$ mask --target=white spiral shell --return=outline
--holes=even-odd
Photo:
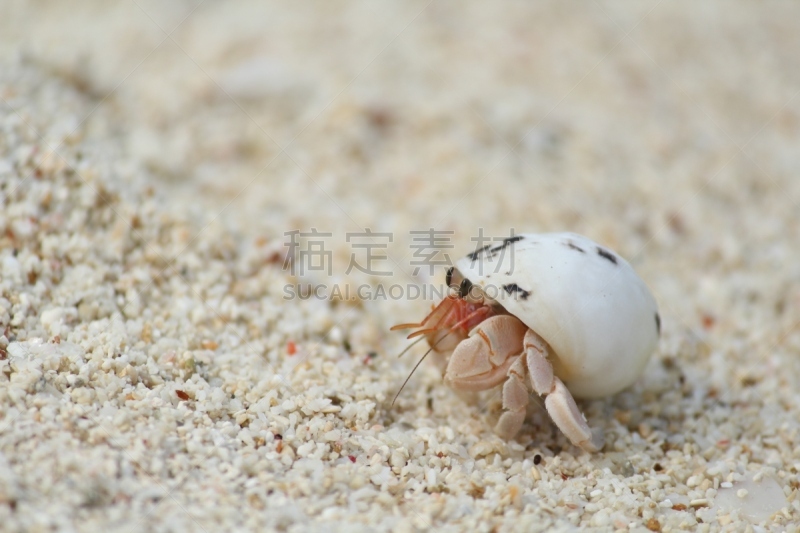
[[[553,350],[556,359],[551,361],[556,375],[564,382],[575,397],[596,398],[613,394],[631,385],[641,374],[656,346],[660,332],[660,319],[656,302],[651,292],[629,263],[615,253],[586,237],[572,233],[548,233],[544,234],[520,234],[485,247],[459,260],[455,265],[459,273],[543,338]]]

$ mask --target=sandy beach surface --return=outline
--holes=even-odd
[[[4,0],[0,5],[0,531],[398,531],[799,531],[800,505],[800,5],[789,2],[443,2],[214,2]],[[501,237],[518,232],[575,231],[612,248],[631,262],[658,299],[663,327],[658,348],[637,384],[614,397],[580,403],[590,424],[606,433],[605,449],[585,454],[557,431],[535,398],[519,437],[505,442],[491,432],[500,405],[497,390],[466,399],[447,388],[434,364],[422,364],[392,407],[391,401],[423,350],[420,344],[398,360],[407,341],[389,326],[421,319],[435,300],[409,297],[408,288],[443,282],[444,264],[474,249],[476,236]],[[431,229],[443,236],[424,266],[419,238]],[[286,296],[296,286],[352,290],[307,298]],[[292,231],[307,234],[301,242],[305,255],[287,247]],[[393,284],[405,292],[398,298],[377,290]],[[379,258],[361,270],[369,249]]]

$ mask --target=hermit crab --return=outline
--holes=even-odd
[[[502,385],[502,412],[494,431],[503,438],[512,439],[522,427],[531,391],[543,397],[548,415],[573,444],[589,452],[603,448],[602,432],[592,431],[573,398],[593,399],[615,394],[633,383],[642,372],[656,346],[661,326],[656,301],[645,283],[622,257],[584,236],[571,233],[519,234],[479,249],[456,262],[447,272],[446,284],[454,289],[419,323],[398,324],[394,329],[417,329],[407,337],[424,337],[444,371],[444,382],[456,390],[483,391]]]

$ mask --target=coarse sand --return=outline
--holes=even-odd
[[[0,531],[545,531],[595,530],[799,531],[800,506],[800,4],[789,2],[442,2],[213,2],[3,0],[0,6]],[[590,424],[606,433],[605,449],[584,454],[555,429],[535,397],[519,437],[503,442],[490,429],[500,407],[497,390],[466,398],[446,388],[435,365],[423,362],[393,406],[393,397],[424,350],[420,344],[398,359],[407,341],[389,326],[421,319],[436,299],[411,297],[407,291],[443,281],[444,263],[474,249],[476,235],[503,237],[518,232],[572,231],[586,235],[627,257],[657,296],[663,325],[659,347],[637,384],[612,398],[580,403]],[[431,229],[439,233],[435,248],[422,246]],[[293,290],[312,287],[318,294],[300,298]],[[306,234],[292,248],[292,231]]]

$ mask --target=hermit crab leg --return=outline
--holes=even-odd
[[[543,339],[532,330],[527,330],[524,339],[524,355],[530,379],[530,385],[532,390],[539,395],[544,397],[546,410],[556,425],[569,439],[575,445],[589,452],[597,451],[603,447],[603,439],[602,432],[598,431],[593,432],[577,405],[571,393],[560,379],[554,375],[552,364],[548,358],[551,349]]]

